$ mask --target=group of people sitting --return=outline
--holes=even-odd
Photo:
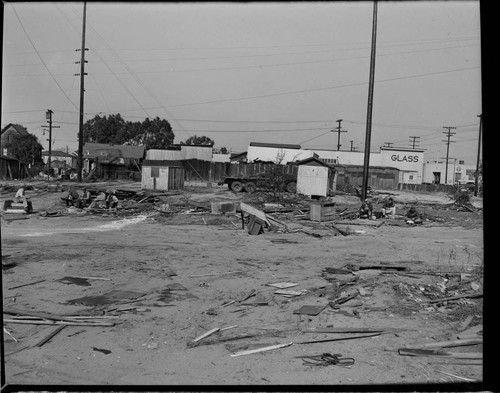
[[[396,206],[394,201],[392,197],[384,199],[382,206],[381,217],[384,218],[391,217],[389,218],[394,219],[396,214]],[[365,199],[362,203],[359,210],[359,218],[375,219],[372,202],[368,199]],[[421,224],[423,221],[423,215],[417,211],[413,205],[405,215],[406,223],[413,224]]]
[[[114,190],[108,190],[104,193],[100,193],[93,201],[90,191],[86,188],[83,189],[83,193],[81,197],[77,190],[70,186],[67,196],[63,198],[66,202],[66,206],[69,207],[73,206],[81,209],[87,207],[91,208],[95,206],[101,202],[105,208],[116,208],[119,201]]]

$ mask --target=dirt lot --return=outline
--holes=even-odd
[[[211,214],[211,202],[244,201],[263,209],[259,194],[236,194],[225,188],[191,184],[182,193],[174,192],[144,201],[122,202],[116,212],[67,210],[61,199],[63,192],[50,192],[43,182],[27,183],[35,212],[26,217],[3,213],[1,225],[3,305],[8,334],[4,332],[6,379],[8,384],[51,385],[339,385],[447,383],[482,380],[483,256],[483,217],[481,208],[459,211],[447,195],[394,192],[399,215],[415,202],[426,218],[423,225],[410,226],[401,218],[382,220],[345,219],[339,213],[358,209],[359,199],[349,194],[332,197],[336,209],[335,226],[350,234],[343,236],[329,222],[310,222],[304,203],[287,212],[269,214],[281,223],[259,235],[251,235],[241,225],[239,214]],[[325,353],[354,359],[353,365],[310,366],[297,356],[311,356]],[[441,350],[454,356],[435,353],[410,357],[398,348],[427,346],[433,351],[459,339],[472,341],[470,345],[458,344]],[[140,183],[88,183],[91,189],[115,188],[140,193]],[[301,294],[289,297],[274,293],[279,289],[268,284],[286,282],[299,284],[288,289]],[[19,183],[11,182],[2,191],[0,203],[12,198]],[[39,343],[58,326],[46,325],[57,320],[70,323],[43,344]],[[248,354],[242,351],[289,343],[293,345]],[[305,314],[301,306],[320,306],[318,315]],[[193,340],[215,328],[221,329],[192,344]],[[334,333],[320,333],[319,328],[337,328]],[[375,333],[359,332],[358,328],[370,329]],[[481,199],[473,200],[480,207]]]

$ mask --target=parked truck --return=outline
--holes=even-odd
[[[277,188],[281,191],[285,191],[291,193],[295,193],[296,191],[297,180],[295,175],[283,174],[273,176],[265,173],[243,177],[226,177],[224,181],[217,183],[220,185],[227,184],[229,189],[235,192],[240,192],[245,191],[248,193],[252,193],[259,189],[262,190],[268,190],[271,188]]]

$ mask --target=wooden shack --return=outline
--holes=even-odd
[[[316,157],[310,157],[295,163],[298,167],[297,176],[297,193],[309,196],[327,196],[331,190],[335,190],[336,186],[336,181],[335,176],[336,172],[332,166],[320,160]]]
[[[145,160],[142,165],[142,172],[141,189],[145,190],[162,191],[178,190],[184,188],[184,170],[178,161],[162,160]]]

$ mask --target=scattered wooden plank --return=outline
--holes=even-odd
[[[452,340],[421,344],[422,345],[410,345],[412,344],[396,347],[386,347],[385,350],[390,351],[396,351],[400,349],[434,349],[455,347],[476,345],[483,344],[483,338],[471,338],[473,339],[456,340]]]
[[[7,319],[4,318],[4,323],[30,324],[39,325],[59,325],[82,326],[114,326],[114,323],[106,322],[86,322],[70,321],[72,322],[65,321],[61,321],[53,320],[55,321],[39,320],[29,320]]]
[[[331,226],[334,229],[344,236],[348,236],[349,235],[349,231],[348,231],[344,229],[342,229],[332,223]]]
[[[269,346],[261,348],[242,351],[231,354],[232,357],[240,356],[245,355],[263,352],[287,347],[292,345],[294,343],[292,342],[288,343]]]
[[[460,295],[437,299],[431,300],[424,300],[423,303],[438,303],[446,301],[456,300],[466,298],[476,298],[483,297],[483,293],[479,293],[475,294],[466,294]]]
[[[435,370],[436,372],[453,377],[459,379],[470,382],[480,382],[479,380],[473,379],[468,378],[459,376],[449,373],[438,370]]]
[[[428,349],[401,348],[398,351],[399,355],[408,356],[434,356],[447,357],[461,359],[483,359],[483,353],[473,353],[469,352],[467,353],[447,352],[438,350]]]
[[[271,227],[271,223],[268,218],[266,214],[262,211],[258,209],[243,202],[240,202],[240,207],[241,211],[255,216],[263,221],[265,221]]]
[[[98,280],[111,281],[111,279],[109,278],[99,277],[95,277],[77,276],[69,276],[67,277],[75,278],[91,280]]]
[[[318,340],[307,341],[299,342],[294,343],[296,344],[308,344],[319,343],[335,341],[339,341],[355,339],[366,338],[378,336],[382,333],[376,332],[378,333],[373,333],[364,335],[360,335],[350,336],[337,338]]]
[[[35,346],[40,347],[42,346],[51,339],[62,330],[67,326],[65,325],[60,325],[51,332],[45,337],[36,344],[35,345]]]
[[[214,328],[196,338],[191,342],[194,343],[195,343],[221,330],[219,329],[221,328]]]
[[[191,278],[199,277],[212,276],[224,275],[237,273],[241,273],[241,271],[229,271],[231,272],[226,272],[212,273],[204,274],[194,275],[188,276]]]
[[[380,333],[385,331],[385,329],[360,328],[340,327],[318,327],[316,328],[309,328],[301,331],[304,333]]]
[[[40,283],[45,281],[47,280],[40,280],[38,281],[37,281],[29,283],[16,286],[8,288],[6,289],[11,290],[23,287],[32,285]]]
[[[280,289],[284,289],[300,285],[298,283],[284,282],[281,282],[277,283],[267,284],[268,286],[272,286]]]

